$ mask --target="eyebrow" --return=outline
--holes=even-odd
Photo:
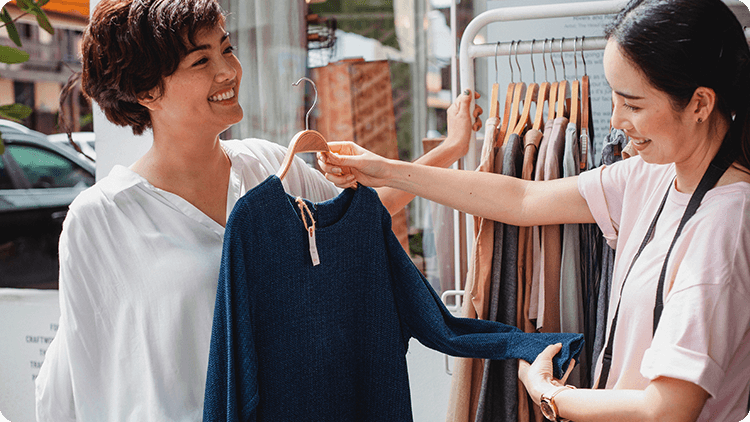
[[[624,98],[632,100],[639,100],[644,98],[642,97],[617,91],[614,91],[616,94]]]
[[[192,48],[188,50],[186,55],[189,55],[195,52],[208,49],[212,46],[209,44],[202,44],[204,45],[195,46]],[[225,32],[220,41],[220,45],[221,44],[228,38],[229,38],[229,33]]]

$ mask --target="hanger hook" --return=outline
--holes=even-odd
[[[498,48],[500,44],[500,42],[498,41],[495,48],[495,65],[496,79],[496,83],[499,83],[498,78],[499,78],[498,61]]]
[[[317,102],[318,98],[318,93],[316,85],[312,80],[306,77],[302,77],[295,83],[293,83],[293,86],[298,86],[302,80],[304,80],[311,83],[313,87],[315,94],[314,101],[312,105],[306,114],[306,118],[305,120],[306,126],[305,130],[309,130],[309,117]]]
[[[553,51],[553,44],[555,40],[555,38],[552,38],[550,42],[550,60],[553,68],[554,76],[554,81],[557,82],[558,80],[557,74],[556,72],[556,68],[553,57],[552,53]]]
[[[518,48],[521,42],[521,40],[518,40],[516,43],[515,48],[515,52],[514,52],[516,64],[518,66],[519,74],[519,78],[522,82],[523,81],[522,72],[520,65],[518,61]]]
[[[543,45],[543,49],[542,53],[543,63],[545,71],[545,81],[548,81],[548,72],[546,60],[545,56],[546,50],[547,41],[550,39],[546,38],[545,39]]]
[[[534,47],[536,40],[532,39],[530,58],[532,68],[533,76],[533,82],[536,83],[536,74],[534,61],[533,57],[534,51]]]
[[[563,80],[567,79],[565,63],[564,64],[563,47],[563,43],[565,39],[563,36],[560,41],[560,53],[561,61],[563,69]]]
[[[577,46],[579,37],[577,36],[575,37],[574,46],[574,55],[575,75],[575,79],[578,80],[578,76],[577,57]]]
[[[585,58],[584,53],[584,48],[583,43],[584,45],[585,36],[582,36],[581,41],[581,56],[584,68],[584,76],[587,76],[587,70]]]
[[[511,83],[514,83],[514,73],[512,64],[511,60],[512,52],[512,48],[515,42],[514,40],[509,44],[509,48],[508,57],[509,65],[511,73]]]

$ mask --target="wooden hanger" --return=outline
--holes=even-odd
[[[549,97],[548,104],[548,109],[547,120],[554,120],[556,108],[558,89],[559,82],[557,77],[556,68],[552,54],[552,44],[555,40],[552,37],[550,45],[550,60],[553,68],[554,80],[551,84]]]
[[[312,84],[315,91],[315,98],[313,104],[306,114],[306,129],[297,133],[292,139],[282,162],[281,168],[277,171],[276,176],[282,180],[290,168],[294,157],[297,153],[308,152],[329,152],[328,144],[323,135],[316,131],[309,129],[309,115],[316,104],[318,95],[316,86],[314,82],[306,77],[302,77],[292,85],[297,86],[302,80],[306,80]]]
[[[555,117],[567,117],[567,109],[568,111],[567,103],[568,81],[566,80],[565,67],[563,55],[563,44],[564,38],[561,38],[560,47],[560,52],[561,60],[563,68],[563,79],[559,82],[557,96],[557,100]]]
[[[511,135],[514,131],[519,118],[519,111],[521,104],[521,100],[527,85],[522,81],[515,84],[511,109],[510,116],[508,123],[508,129],[503,139],[503,146],[507,142]],[[518,66],[520,78],[522,79],[521,70],[517,60],[517,51],[520,40],[516,44],[516,62]]]
[[[497,137],[496,139],[505,139],[506,132],[508,131],[511,112],[513,100],[513,95],[515,90],[515,86],[513,69],[512,65],[510,61],[512,45],[513,46],[515,42],[513,40],[509,46],[508,57],[511,75],[511,81],[508,86],[506,94],[506,100],[500,127],[498,130]]]
[[[544,57],[545,50],[548,39],[545,39],[543,46],[543,62],[545,69],[545,81],[539,85],[538,94],[536,102],[536,111],[533,123],[532,129],[535,130],[541,131],[544,125],[544,106],[546,101],[549,101],[551,84],[548,82],[547,67]]]
[[[533,52],[535,40],[532,40],[532,43],[530,57],[534,82],[530,84],[527,88],[526,94],[522,111],[518,122],[513,133],[519,136],[523,133],[523,131],[531,125],[531,108],[532,104],[536,103],[540,86],[536,82],[536,75],[533,57]],[[540,107],[537,102],[537,108],[541,108]]]
[[[577,129],[577,132],[580,133],[580,124],[579,120],[580,110],[580,104],[579,100],[580,90],[580,81],[578,80],[577,53],[576,49],[578,41],[578,37],[576,37],[574,43],[574,54],[575,74],[575,78],[571,85],[571,96],[570,115],[569,122],[575,124]]]
[[[581,139],[580,170],[583,171],[588,168],[588,150],[590,142],[589,137],[591,101],[590,100],[590,84],[586,66],[585,58],[583,52],[583,36],[581,43],[581,55],[584,68],[584,74],[581,83],[581,104],[582,108],[581,117],[581,128],[580,126]]]
[[[498,73],[499,75],[497,60],[497,49],[500,43],[499,41],[496,45],[495,54],[495,62],[496,80],[492,87],[490,103],[489,114],[488,118],[499,117],[499,92]]]

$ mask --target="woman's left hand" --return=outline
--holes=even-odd
[[[542,394],[548,392],[554,388],[563,386],[564,382],[557,380],[553,377],[553,365],[552,358],[563,348],[561,343],[548,346],[537,357],[532,365],[523,360],[519,360],[519,378],[524,384],[533,401],[538,405]]]
[[[483,111],[479,105],[475,103],[473,113],[469,113],[472,99],[471,91],[467,90],[458,96],[447,110],[447,136],[444,142],[446,146],[456,150],[455,154],[456,158],[462,157],[468,152],[470,140],[473,138],[473,133],[481,129],[482,123],[479,117]],[[480,98],[480,93],[474,92],[474,99]]]

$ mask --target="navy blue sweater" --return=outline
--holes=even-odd
[[[530,362],[547,346],[561,341],[564,347],[554,360],[554,373],[559,379],[571,358],[578,357],[584,342],[581,334],[530,334],[500,323],[453,317],[403,249],[391,230],[391,218],[374,190],[366,187],[345,191],[332,200],[315,204],[306,201],[316,220],[316,240],[321,265],[312,266],[307,232],[294,199],[285,193],[278,177],[271,176],[240,199],[230,216],[226,228],[210,351],[203,421],[358,421],[412,421],[405,353],[411,336],[430,348],[453,356],[498,359],[520,358]]]

